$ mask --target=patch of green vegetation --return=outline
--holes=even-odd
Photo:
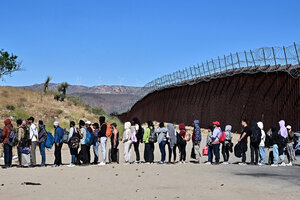
[[[76,106],[84,107],[88,106],[78,97],[72,96],[67,96],[66,99],[71,102]]]
[[[64,110],[58,109],[56,110],[56,114],[60,115],[61,114],[65,111],[62,111]]]
[[[6,108],[11,111],[15,110],[15,106],[13,105],[8,104],[7,103]]]
[[[10,115],[14,117],[16,119],[20,119],[25,120],[29,118],[30,116],[30,115],[26,110],[19,108],[15,108],[15,109],[10,111]]]

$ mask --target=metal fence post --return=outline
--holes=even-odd
[[[218,55],[218,59],[220,70],[220,74],[222,70],[221,68],[221,64],[220,57]]]
[[[204,63],[202,61],[202,65],[204,76],[206,75],[205,72]]]
[[[226,71],[227,71],[227,67],[226,56],[224,54],[224,59]]]
[[[216,73],[215,66],[213,59],[212,58],[212,63],[214,71],[214,73]]]
[[[207,59],[207,66],[209,74],[210,76],[211,74],[209,64]]]
[[[264,48],[262,48],[263,52],[263,55],[265,66],[267,65],[266,62],[266,60]]]
[[[277,65],[275,53],[274,47],[272,47],[273,57],[274,57],[275,67]]]
[[[200,66],[197,62],[198,73],[199,71],[199,77],[201,77],[201,71]]]
[[[247,56],[247,54],[245,50],[244,52],[246,61],[247,67],[249,67]]]
[[[295,41],[294,43],[295,50],[297,57],[298,63],[300,66],[300,61],[297,48]]]
[[[240,65],[240,61],[239,56],[237,51],[236,54],[238,61],[239,69],[241,66]]]
[[[250,53],[255,67],[256,67],[256,65],[254,57],[252,51],[250,49]]]
[[[230,53],[232,65],[233,69],[236,68],[234,66],[232,53]]]
[[[286,65],[287,67],[288,63],[286,53],[285,46],[283,46],[284,53],[285,57]]]

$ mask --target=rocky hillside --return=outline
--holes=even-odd
[[[128,106],[132,104],[132,102],[136,100],[138,95],[141,88],[139,87],[117,86],[110,86],[104,85],[89,87],[78,85],[70,85],[67,90],[67,94],[78,97],[84,101],[87,104],[93,107],[101,107],[108,113],[124,111],[127,111]],[[33,90],[40,91],[44,88],[42,84],[34,84],[36,85],[20,87],[20,88]],[[49,90],[57,90],[58,84],[51,83],[49,86]]]
[[[10,118],[15,122],[18,119],[26,119],[31,116],[33,116],[38,120],[43,120],[47,126],[48,131],[53,129],[52,123],[56,120],[60,122],[63,128],[69,128],[69,121],[75,121],[77,124],[80,119],[87,121],[96,122],[100,115],[105,115],[110,123],[116,122],[120,128],[120,132],[122,132],[123,127],[119,120],[115,117],[107,116],[104,111],[100,108],[93,108],[87,105],[78,98],[74,97],[69,97],[63,102],[58,101],[54,100],[53,95],[51,92],[45,95],[42,92],[25,89],[8,87],[0,87],[0,120],[4,121],[5,119]]]

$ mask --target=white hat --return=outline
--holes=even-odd
[[[292,127],[289,125],[288,124],[286,128],[290,130]]]
[[[59,124],[60,123],[56,121],[52,124],[55,126],[58,126]]]
[[[87,121],[86,124],[90,125],[93,124],[89,121]]]

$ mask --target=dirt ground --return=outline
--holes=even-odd
[[[300,158],[298,157],[297,165],[292,167],[249,166],[240,166],[236,163],[241,159],[236,159],[232,153],[229,161],[233,164],[227,165],[210,166],[202,164],[207,161],[207,157],[201,157],[201,164],[197,164],[189,163],[189,157],[191,150],[191,142],[188,143],[187,150],[187,163],[173,165],[141,164],[123,165],[123,145],[120,146],[120,164],[109,164],[105,166],[98,166],[78,167],[70,168],[66,166],[70,161],[69,149],[64,145],[62,153],[64,166],[55,168],[48,166],[43,168],[39,167],[33,168],[20,168],[0,169],[0,199],[105,199],[173,199],[256,199],[254,200],[263,199],[298,200],[300,197]],[[54,159],[53,150],[47,151],[47,164],[52,164]],[[161,158],[158,147],[156,144],[155,155],[155,160],[157,161]],[[24,182],[40,183],[42,185],[25,185]],[[144,145],[141,143],[140,150],[143,159],[143,153]],[[135,154],[132,148],[132,162],[135,158]],[[37,149],[38,164],[40,161],[40,157]],[[205,138],[201,145],[205,146]],[[249,161],[249,151],[246,159]],[[4,164],[1,159],[0,164]],[[99,148],[100,156],[101,152]]]

